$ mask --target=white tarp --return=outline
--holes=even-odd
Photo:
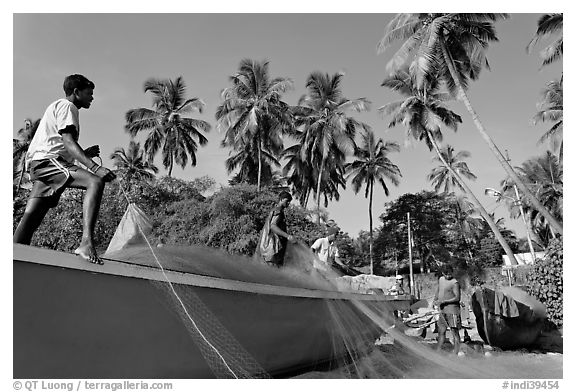
[[[136,204],[130,203],[118,226],[112,239],[106,251],[106,254],[120,250],[130,245],[142,244],[146,243],[143,235],[148,235],[152,229],[152,225],[149,218],[146,215]]]

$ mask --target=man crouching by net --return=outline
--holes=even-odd
[[[97,264],[104,264],[95,251],[93,236],[105,183],[114,180],[116,176],[112,171],[94,162],[91,158],[98,156],[101,149],[96,145],[83,150],[78,143],[79,133],[79,109],[91,107],[95,84],[82,75],[75,74],[65,78],[63,86],[66,97],[58,100],[49,105],[42,118],[26,154],[26,166],[29,171],[33,186],[24,214],[14,234],[13,243],[30,244],[33,234],[37,230],[49,209],[57,205],[60,197],[66,188],[78,188],[86,191],[83,203],[83,233],[81,243],[74,253],[87,261]],[[86,169],[76,166],[75,161],[83,165]]]

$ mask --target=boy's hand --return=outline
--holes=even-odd
[[[101,166],[93,173],[95,174],[102,178],[105,182],[109,182],[115,179],[117,177],[116,176],[112,171],[105,167]]]
[[[92,158],[100,155],[100,149],[99,145],[94,145],[85,149],[84,152],[89,158]]]

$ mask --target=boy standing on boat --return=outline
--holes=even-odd
[[[458,282],[453,275],[453,268],[449,265],[443,268],[443,276],[439,277],[438,285],[434,299],[434,303],[440,308],[440,315],[437,323],[438,329],[438,343],[437,350],[440,351],[444,343],[447,329],[451,330],[454,342],[454,353],[459,353],[460,341],[459,329],[461,329],[460,302],[460,287]]]
[[[326,237],[320,238],[315,241],[311,247],[313,252],[318,255],[318,258],[323,264],[319,266],[320,269],[327,270],[335,262],[339,264],[343,264],[340,262],[338,249],[334,242],[336,236],[339,231],[337,227],[332,226],[328,228],[328,234]]]
[[[24,214],[14,234],[13,243],[30,244],[33,234],[38,228],[49,209],[57,205],[60,197],[66,188],[77,188],[86,190],[83,206],[83,234],[81,242],[75,253],[87,261],[97,264],[103,264],[94,247],[93,235],[105,182],[111,181],[116,177],[112,171],[94,162],[91,158],[98,156],[100,152],[99,146],[95,145],[83,150],[78,143],[79,133],[79,109],[91,107],[95,84],[82,75],[75,74],[65,78],[63,86],[66,97],[58,100],[49,105],[42,118],[26,154],[26,166],[29,171],[33,186]],[[76,166],[76,162],[82,164],[86,169]]]
[[[288,241],[294,241],[294,237],[286,232],[287,228],[285,214],[285,208],[290,204],[292,197],[290,193],[286,191],[281,191],[278,197],[278,201],[275,207],[270,213],[265,224],[260,238],[259,249],[261,255],[266,262],[278,267],[284,265],[284,259]]]

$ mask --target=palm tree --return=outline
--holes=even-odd
[[[156,174],[158,173],[158,168],[150,161],[145,158],[145,151],[141,149],[140,143],[131,140],[127,150],[123,148],[117,147],[110,156],[114,164],[119,175],[125,182],[129,184],[133,181],[148,181],[154,179]]]
[[[546,38],[552,35],[559,35],[559,37],[551,44],[545,47],[545,49],[541,51],[540,55],[543,59],[542,66],[548,65],[562,57],[563,53],[563,37],[562,33],[563,29],[563,14],[544,14],[538,21],[537,31],[527,47],[527,51],[530,53],[534,47],[541,39]]]
[[[524,162],[517,169],[520,176],[527,183],[531,190],[555,217],[558,221],[563,221],[563,166],[557,157],[548,150],[546,153],[541,156],[530,159]],[[530,220],[530,225],[534,231],[544,233],[548,232],[551,238],[555,237],[555,232],[544,217],[535,209],[526,203],[526,199],[524,194],[520,193],[521,205],[526,210]],[[512,185],[507,178],[502,183],[502,193],[509,196],[512,199],[516,199],[516,195]],[[509,205],[510,212],[517,215],[516,211],[519,206]],[[545,241],[550,240],[544,236]]]
[[[362,135],[362,143],[356,150],[354,154],[358,159],[346,165],[346,171],[348,174],[348,178],[352,177],[352,184],[354,192],[357,194],[361,187],[365,184],[365,197],[369,199],[369,215],[370,233],[369,238],[370,274],[373,274],[373,220],[372,211],[374,184],[378,181],[383,189],[386,196],[389,196],[389,189],[384,179],[388,179],[393,185],[398,185],[401,174],[400,169],[387,156],[392,152],[396,152],[400,150],[399,145],[395,142],[385,142],[381,139],[376,140],[374,134],[369,128],[365,127],[365,131]]]
[[[40,123],[40,119],[33,121],[28,118],[24,122],[24,127],[17,130],[18,139],[13,139],[13,166],[14,178],[18,177],[16,188],[16,190],[19,190],[22,184],[25,171],[25,157],[31,142],[35,134]]]
[[[439,150],[443,160],[437,155],[433,160],[439,162],[439,166],[433,168],[427,178],[432,184],[437,194],[443,187],[443,193],[448,194],[452,191],[457,190],[464,192],[464,189],[456,177],[452,176],[451,171],[447,168],[449,167],[460,176],[469,180],[476,180],[476,175],[472,173],[464,159],[470,156],[469,151],[461,151],[455,154],[452,146],[447,145]],[[466,235],[472,232],[475,221],[470,215],[476,211],[472,204],[467,200],[465,196],[454,196],[452,203],[456,211],[456,217],[461,234],[468,249],[468,255],[471,261],[473,261],[472,254],[469,243],[471,235]],[[448,166],[444,166],[444,161]]]
[[[295,144],[283,150],[282,157],[286,159],[286,163],[283,168],[283,175],[287,177],[292,186],[292,194],[298,199],[301,206],[307,208],[308,201],[311,191],[314,187],[316,177],[314,174],[314,170],[312,164],[308,161],[302,158],[302,154],[300,153],[302,146],[299,144]],[[297,140],[301,140],[301,136],[305,132],[293,129],[292,134]]]
[[[441,126],[444,126],[456,131],[458,123],[462,123],[460,116],[443,106],[444,102],[448,97],[440,91],[440,78],[431,77],[426,79],[422,89],[417,88],[417,76],[415,70],[411,72],[406,68],[400,70],[385,80],[382,85],[397,91],[406,96],[404,100],[393,102],[383,106],[378,110],[384,114],[393,116],[389,125],[390,129],[401,122],[406,128],[408,137],[425,141],[430,150],[434,149],[439,159],[450,174],[459,184],[478,209],[480,213],[490,226],[511,261],[515,261],[513,252],[483,206],[459,174],[451,167],[442,154],[437,142],[442,140]]]
[[[208,141],[201,132],[208,132],[211,127],[209,123],[205,121],[184,116],[197,110],[201,113],[205,105],[200,98],[185,99],[186,86],[181,75],[174,80],[161,80],[152,78],[147,80],[144,85],[144,92],[151,92],[153,96],[153,109],[141,108],[129,110],[126,114],[126,131],[133,137],[142,131],[149,131],[144,146],[149,159],[153,159],[160,149],[162,149],[162,161],[164,168],[168,170],[168,177],[171,177],[175,163],[183,168],[190,162],[191,166],[195,166],[197,162],[196,153],[199,145],[205,145]]]
[[[539,140],[539,144],[550,139],[553,150],[559,149],[559,156],[561,161],[563,157],[563,142],[562,138],[563,126],[563,79],[562,79],[549,82],[543,94],[543,99],[539,106],[540,109],[534,117],[534,123],[549,121],[553,123],[553,125]],[[558,139],[559,141],[559,148],[558,145]]]
[[[254,143],[255,147],[254,151],[257,155],[258,171],[257,183],[259,191],[261,184],[261,178],[263,161],[267,159],[266,155],[274,157],[279,156],[283,148],[282,135],[290,123],[289,106],[281,100],[281,95],[294,87],[291,79],[280,77],[271,79],[269,72],[269,61],[256,62],[245,58],[240,64],[238,72],[229,78],[232,86],[224,89],[222,93],[223,103],[217,108],[216,115],[218,129],[226,132],[221,146],[230,147],[237,151],[242,151],[246,149],[245,145]]]
[[[331,76],[320,72],[314,72],[307,77],[306,87],[308,91],[298,102],[298,107],[294,108],[295,120],[295,126],[304,131],[302,136],[300,152],[303,160],[311,162],[317,175],[316,188],[317,206],[320,210],[320,201],[323,185],[326,185],[329,179],[335,177],[329,173],[342,168],[347,154],[352,154],[355,149],[354,140],[356,129],[361,124],[346,113],[351,110],[361,112],[369,110],[371,104],[366,98],[348,99],[343,96],[341,85],[344,73],[339,72]],[[327,166],[331,157],[337,157],[341,158],[334,161],[335,166]],[[334,195],[334,186],[329,186],[324,189]]]
[[[396,40],[406,40],[387,65],[391,68],[404,64],[411,58],[416,74],[417,87],[421,88],[430,76],[439,77],[445,82],[452,95],[463,101],[478,131],[509,176],[522,190],[531,203],[550,223],[561,234],[562,227],[529,190],[519,177],[505,157],[488,134],[471,104],[466,92],[469,80],[476,80],[483,67],[490,68],[484,52],[489,43],[498,40],[493,25],[496,20],[507,18],[507,14],[473,14],[455,13],[453,14],[399,14],[388,24],[385,35],[378,45],[378,51],[383,52]]]
[[[464,159],[470,157],[470,153],[467,151],[461,151],[454,155],[454,148],[447,144],[445,148],[440,149],[440,153],[443,159],[443,160],[438,156],[434,157],[434,161],[440,162],[440,166],[435,167],[427,177],[434,187],[437,194],[442,187],[444,193],[449,193],[451,189],[458,189],[463,191],[462,186],[455,177],[453,177],[447,167],[443,165],[443,161],[462,177],[472,180],[476,180],[477,176],[472,173]]]
[[[247,141],[243,146],[238,146],[235,154],[226,159],[225,164],[228,173],[233,173],[237,168],[241,168],[234,178],[234,183],[239,183],[260,184],[264,183],[271,184],[273,171],[272,166],[280,166],[280,163],[274,154],[273,156],[265,147],[260,150],[260,160],[257,159],[259,146],[257,140]]]

